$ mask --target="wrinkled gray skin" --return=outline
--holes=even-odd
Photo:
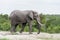
[[[35,12],[31,10],[19,11],[21,10],[16,10],[12,11],[10,15],[11,25],[11,32],[16,32],[16,30],[15,30],[18,24],[22,24],[22,27],[20,31],[21,34],[24,29],[26,25],[27,22],[29,26],[29,32],[31,35],[32,31],[32,21],[34,20],[38,21],[37,22],[38,34],[40,33],[40,29],[41,25],[39,17],[37,13],[38,12]]]

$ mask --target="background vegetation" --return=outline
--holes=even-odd
[[[45,25],[41,27],[41,31],[43,32],[54,33],[60,33],[60,15],[46,15],[40,14],[40,18],[42,19],[40,19],[42,24],[43,24]],[[0,31],[10,31],[10,25],[11,27],[10,23],[10,20],[8,15],[6,14],[2,15],[1,13],[0,16]],[[37,31],[36,27],[35,29],[36,25],[36,21],[34,19],[33,24],[33,31]],[[19,26],[15,29],[18,31],[21,29],[21,25],[17,25]],[[28,24],[27,24],[24,30],[25,31],[29,31],[28,28]]]

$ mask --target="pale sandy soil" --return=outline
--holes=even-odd
[[[10,40],[41,40],[45,38],[51,38],[56,39],[60,39],[60,34],[55,34],[43,33],[42,32],[39,34],[36,33],[38,32],[33,32],[33,34],[29,34],[29,32],[23,32],[22,34],[18,32],[17,32],[14,34],[13,35],[9,32],[4,31],[0,31],[0,39],[5,38],[9,39]]]

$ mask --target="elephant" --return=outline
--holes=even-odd
[[[31,21],[36,20],[37,24],[38,32],[37,34],[41,33],[40,32],[41,25],[39,16],[37,12],[32,10],[25,10],[23,11],[19,10],[15,10],[13,11],[12,11],[10,15],[11,27],[11,32],[16,32],[16,30],[15,30],[18,24],[21,24],[22,26],[21,31],[20,29],[20,33],[22,33],[27,23],[28,23],[29,29],[29,34],[32,34],[32,26],[33,22]]]

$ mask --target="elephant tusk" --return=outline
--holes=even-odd
[[[43,26],[43,24],[42,24],[39,22],[38,21],[39,25]]]

